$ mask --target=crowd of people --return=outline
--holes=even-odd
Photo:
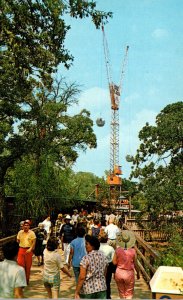
[[[72,215],[59,213],[57,219],[53,225],[49,216],[39,224],[35,232],[30,229],[31,224],[30,220],[25,220],[20,223],[20,229],[17,235],[17,241],[7,243],[3,247],[4,261],[0,263],[0,276],[3,280],[0,281],[0,298],[24,298],[23,290],[29,283],[33,254],[37,259],[37,264],[43,268],[43,283],[49,298],[59,298],[60,286],[60,269],[71,278],[71,269],[73,269],[75,280],[75,299],[81,298],[94,299],[111,299],[111,280],[113,275],[116,282],[120,298],[128,299],[132,299],[134,291],[135,277],[135,269],[137,274],[137,280],[140,276],[135,248],[135,237],[134,232],[122,229],[122,219],[121,215],[117,213],[103,214],[99,211],[89,213],[83,209],[79,212],[75,209]]]

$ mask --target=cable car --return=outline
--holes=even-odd
[[[97,118],[96,123],[98,127],[103,127],[105,124],[105,120],[104,120],[101,118]]]

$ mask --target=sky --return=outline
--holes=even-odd
[[[155,119],[162,109],[169,104],[182,100],[183,92],[182,75],[183,65],[183,0],[97,0],[97,9],[104,11],[113,11],[113,17],[104,28],[109,48],[113,82],[119,84],[121,73],[121,67],[127,44],[129,48],[128,55],[122,86],[122,91],[119,110],[119,122],[120,126],[119,139],[119,163],[122,167],[122,178],[130,178],[131,166],[125,159],[126,155],[134,155],[140,142],[137,134],[148,121],[150,125],[155,125]],[[104,53],[102,31],[96,29],[90,19],[75,20],[69,17],[65,21],[72,26],[66,37],[66,46],[74,57],[73,64],[68,71],[61,67],[59,72],[70,82],[76,82],[80,86],[81,92],[78,105],[72,108],[72,113],[78,113],[83,107],[91,112],[91,117],[94,123],[93,129],[97,138],[97,149],[87,149],[85,153],[79,153],[79,157],[73,168],[75,172],[91,172],[100,177],[105,176],[105,171],[110,169],[110,129],[111,109]],[[95,120],[100,117],[105,120],[105,127],[97,127]]]

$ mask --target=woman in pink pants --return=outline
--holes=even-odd
[[[132,299],[134,291],[135,277],[135,269],[137,273],[137,279],[141,278],[140,277],[139,268],[138,269],[136,250],[132,247],[134,247],[136,241],[134,233],[132,231],[124,230],[118,234],[117,235],[116,242],[117,246],[113,259],[113,264],[117,265],[116,271],[115,274],[115,278],[114,276],[118,289],[120,298],[127,299]]]

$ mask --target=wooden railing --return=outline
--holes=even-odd
[[[139,229],[135,229],[137,230],[132,230],[137,234],[141,237],[141,238],[147,242],[155,241],[159,241],[162,242],[166,241],[170,238],[170,234],[166,233],[162,231],[155,230]]]
[[[137,219],[133,218],[135,219],[130,218],[132,219],[128,219],[128,217],[125,221],[125,224],[133,230],[138,229],[139,229],[139,223],[138,223]],[[141,226],[146,227],[147,223],[149,223],[149,220],[147,219],[142,219],[139,221],[141,225]]]
[[[4,238],[0,239],[0,261],[4,260],[3,259],[2,246],[7,243],[11,241],[17,240],[16,239],[17,235],[18,234],[14,235]],[[39,228],[38,227],[31,229],[35,232],[37,232],[35,231]]]
[[[16,236],[18,235],[12,235],[14,236],[5,237],[7,238],[0,239],[0,260],[1,262],[3,258],[2,247],[3,245],[11,241],[16,240]]]
[[[147,283],[149,283],[150,280],[156,271],[156,266],[155,268],[156,262],[160,257],[160,255],[149,245],[144,240],[140,235],[140,230],[137,234],[134,229],[136,240],[136,244],[135,248],[137,252],[138,260],[139,267],[142,274]],[[124,225],[123,224],[123,228],[128,230],[130,229],[128,226]]]
[[[170,238],[170,234],[167,233],[163,231],[158,230],[146,229],[139,229],[139,227],[136,219],[127,219],[125,224],[129,229],[134,231],[137,234],[144,240],[148,242],[153,241],[159,241],[163,242],[168,240]],[[146,225],[149,221],[144,219],[140,221],[141,225],[145,224],[146,222]]]

